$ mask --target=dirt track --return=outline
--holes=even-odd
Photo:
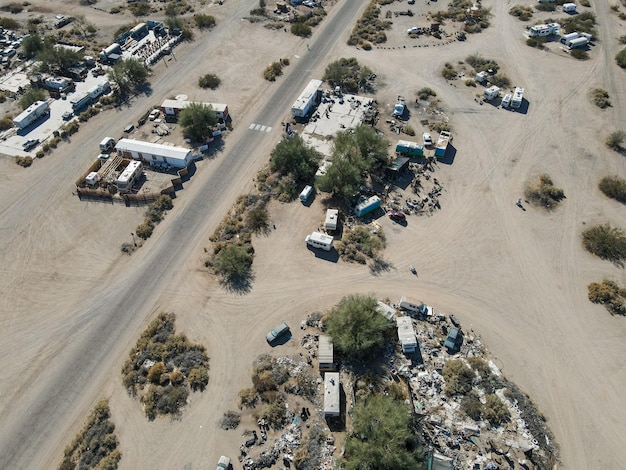
[[[379,103],[392,103],[398,93],[410,96],[421,86],[433,87],[450,115],[458,154],[451,166],[440,165],[436,176],[445,184],[441,211],[430,217],[410,217],[406,229],[382,220],[389,241],[385,256],[393,268],[376,278],[364,267],[315,259],[302,240],[323,217],[319,200],[307,209],[296,203],[272,206],[272,217],[278,229],[255,241],[255,280],[250,294],[239,295],[223,291],[202,268],[203,250],[212,225],[219,220],[241,188],[233,188],[211,207],[204,233],[196,234],[176,272],[162,272],[170,282],[163,291],[142,292],[147,304],[121,342],[111,339],[111,352],[96,381],[77,389],[74,413],[57,418],[58,432],[45,438],[45,446],[20,459],[25,468],[50,468],[59,460],[64,446],[80,427],[91,405],[103,395],[110,398],[123,452],[121,468],[205,468],[221,454],[236,456],[241,433],[216,430],[216,422],[225,410],[234,408],[238,390],[249,385],[250,362],[267,349],[263,334],[277,322],[286,319],[298,337],[297,324],[311,311],[329,308],[348,292],[372,292],[381,297],[397,298],[404,294],[419,298],[479,331],[508,376],[530,394],[546,415],[561,447],[564,468],[619,468],[626,457],[618,437],[626,419],[620,393],[626,383],[626,324],[586,300],[586,284],[609,276],[626,285],[625,271],[586,254],[580,246],[580,232],[586,223],[625,221],[626,208],[601,196],[596,182],[608,173],[626,174],[625,159],[604,147],[606,133],[623,126],[626,113],[626,79],[613,62],[619,31],[606,5],[596,5],[602,40],[591,52],[593,59],[583,63],[523,45],[523,24],[506,13],[507,5],[492,5],[493,27],[463,43],[437,47],[361,51],[339,44],[326,61],[353,55],[380,75]],[[55,354],[62,338],[79,341],[95,321],[81,316],[90,301],[147,259],[177,219],[212,171],[212,162],[205,162],[148,244],[129,259],[118,252],[143,210],[81,202],[71,196],[71,183],[89,157],[83,150],[99,140],[98,125],[115,118],[104,114],[81,129],[76,141],[24,171],[7,159],[0,160],[1,193],[0,354],[5,379],[0,387],[4,433],[18,412],[28,413],[32,405],[27,399],[50,384],[37,378],[58,366]],[[151,315],[161,310],[176,311],[179,330],[208,346],[211,365],[209,389],[193,398],[181,421],[146,422],[137,404],[121,388],[119,370],[129,348]],[[219,73],[224,84],[219,92],[242,128],[230,137],[246,138],[247,118],[260,108],[269,86],[256,80],[265,64],[277,59],[279,47],[291,47],[280,56],[306,54],[305,41],[285,43],[285,36],[237,20],[222,36],[211,38],[220,45],[215,63],[232,62],[231,50],[242,60]],[[530,108],[526,115],[478,105],[473,99],[476,89],[446,84],[439,71],[445,62],[456,62],[475,52],[497,60],[514,83],[526,87]],[[557,211],[546,213],[530,208],[524,213],[514,205],[527,179],[547,171],[568,197]],[[614,107],[602,112],[591,104],[586,94],[596,85],[608,89]],[[194,90],[197,76],[188,76],[162,93]],[[254,161],[259,164],[274,142],[266,141]],[[245,9],[241,2],[232,2],[222,14]],[[39,192],[28,183],[46,180],[48,185]],[[411,263],[418,267],[418,280],[408,273]],[[255,59],[255,74],[245,74]],[[251,168],[243,181],[250,181],[255,169]],[[240,38],[255,35],[254,44]],[[57,170],[58,158],[67,161]],[[322,75],[322,66],[310,76]]]

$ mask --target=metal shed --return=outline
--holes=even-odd
[[[322,370],[334,371],[336,369],[336,365],[334,362],[334,349],[333,345],[332,340],[329,336],[324,335],[320,335],[318,342],[318,349],[319,369]]]

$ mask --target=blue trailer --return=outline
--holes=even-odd
[[[423,146],[415,142],[408,141],[402,140],[398,140],[396,147],[396,153],[409,156],[423,156]]]
[[[360,217],[366,214],[375,210],[381,206],[382,200],[377,196],[372,196],[356,206],[354,211],[356,216]]]

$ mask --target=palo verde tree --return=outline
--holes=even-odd
[[[285,139],[278,143],[271,153],[271,170],[284,176],[290,175],[296,184],[309,181],[315,173],[322,158],[321,154],[314,149],[306,144],[301,137],[298,136],[292,139]]]
[[[373,470],[384,469],[413,470],[424,469],[424,455],[415,434],[411,428],[411,418],[405,404],[388,396],[376,395],[363,400],[358,400],[352,412],[353,429],[346,442],[343,466],[346,470],[357,470],[368,469]]]
[[[128,58],[116,63],[108,72],[109,79],[118,85],[121,94],[123,95],[142,86],[146,81],[149,73],[149,69],[141,60],[133,58]]]
[[[202,103],[192,103],[181,111],[179,117],[179,123],[184,129],[185,135],[197,142],[205,142],[212,132],[212,127],[217,124],[217,116],[215,111],[210,105],[206,105]]]
[[[332,338],[334,345],[344,356],[359,359],[377,355],[384,347],[388,340],[388,334],[392,328],[392,324],[377,311],[377,303],[375,297],[356,294],[344,297],[337,306],[332,309],[325,321],[325,329]]]
[[[378,135],[373,127],[365,126],[360,126],[352,131],[349,130],[338,132],[333,146],[333,163],[328,169],[326,173],[318,179],[317,185],[320,190],[344,197],[351,197],[358,189],[359,185],[363,182],[365,174],[378,166],[386,163],[388,158],[387,152],[388,142],[384,137]]]
[[[83,57],[83,53],[74,51],[74,50],[59,46],[55,44],[52,38],[44,38],[43,45],[36,54],[37,60],[41,62],[39,68],[42,72],[59,73],[66,71],[71,67],[79,64]]]

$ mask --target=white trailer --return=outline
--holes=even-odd
[[[126,191],[130,190],[135,182],[141,175],[143,171],[143,166],[142,162],[136,160],[132,160],[122,172],[116,181],[116,185],[119,191]]]
[[[45,115],[49,115],[50,111],[49,105],[47,101],[37,101],[32,104],[25,110],[13,119],[13,124],[19,129],[23,129],[27,127],[31,124],[36,121],[40,118]]]
[[[560,30],[560,24],[556,23],[551,23],[547,24],[540,24],[532,26],[528,31],[529,37],[544,37],[558,34]]]
[[[92,98],[89,92],[85,92],[78,94],[69,100],[74,110],[79,110],[91,103]]]
[[[327,417],[338,417],[340,414],[340,389],[339,372],[326,372],[324,375],[324,415]]]
[[[326,217],[324,226],[326,230],[328,230],[333,231],[337,229],[338,215],[338,210],[336,209],[328,209],[326,213]]]
[[[494,99],[498,97],[500,94],[501,89],[494,85],[488,88],[487,88],[483,91],[484,99],[489,101]]]
[[[578,32],[574,32],[567,34],[563,35],[560,39],[560,42],[563,44],[568,45],[568,42],[581,36],[580,35]]]
[[[564,3],[562,7],[563,11],[569,13],[576,12],[576,4],[574,3]]]
[[[302,118],[306,117],[317,103],[318,95],[323,82],[315,79],[310,81],[305,89],[294,103],[291,110],[294,117]]]
[[[523,102],[524,88],[518,87],[516,87],[514,91],[513,96],[511,100],[511,107],[514,108],[519,108]]]
[[[585,37],[580,37],[569,41],[568,48],[571,49],[582,48],[586,47],[589,43],[589,39]]]
[[[314,248],[319,248],[325,251],[331,251],[333,242],[333,237],[329,235],[318,232],[314,232],[307,236],[305,240],[306,244]]]
[[[396,318],[398,337],[401,344],[403,353],[410,353],[414,352],[417,348],[417,340],[415,332],[413,326],[411,317],[406,316]]]

